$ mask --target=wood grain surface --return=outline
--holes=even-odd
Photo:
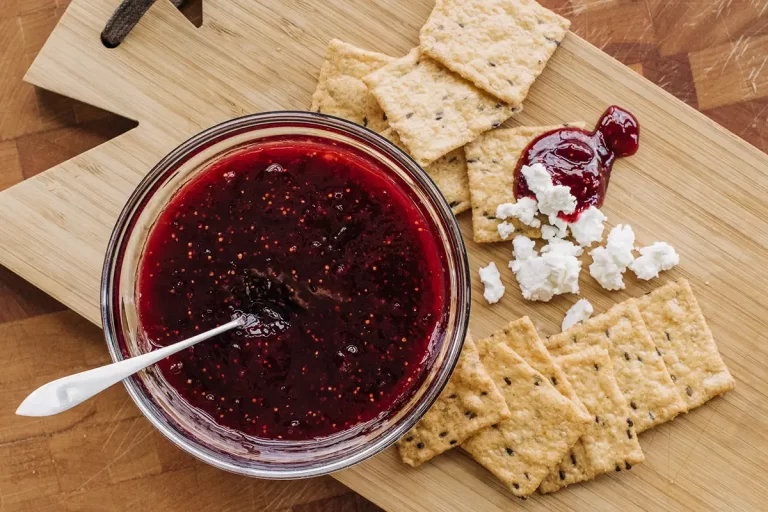
[[[640,436],[649,461],[635,469],[547,497],[514,501],[480,468],[458,452],[441,458],[419,472],[400,466],[391,451],[337,477],[389,510],[615,510],[761,510],[768,495],[762,474],[768,469],[766,339],[766,216],[767,168],[765,158],[656,90],[570,36],[528,101],[524,124],[581,118],[594,122],[604,104],[616,101],[639,113],[644,130],[643,150],[617,167],[605,210],[613,223],[632,222],[643,244],[658,238],[672,242],[681,252],[683,264],[668,277],[685,276],[692,280],[726,361],[737,380],[737,390],[678,420]],[[104,240],[129,189],[167,148],[212,121],[253,110],[306,107],[326,40],[334,36],[397,56],[409,48],[431,7],[429,1],[381,3],[295,1],[254,3],[252,16],[270,21],[255,28],[211,0],[205,6],[204,37],[245,39],[253,53],[220,66],[240,77],[238,65],[249,68],[248,80],[216,96],[218,82],[184,84],[181,90],[201,116],[190,120],[180,107],[151,122],[157,100],[151,88],[119,98],[124,76],[103,77],[90,68],[68,82],[40,67],[30,75],[38,83],[100,105],[141,122],[141,126],[115,142],[64,166],[69,183],[42,176],[0,196],[0,260],[95,321],[94,297]],[[0,510],[224,510],[376,510],[375,506],[329,477],[299,482],[264,482],[233,476],[202,465],[167,442],[142,418],[120,386],[68,414],[39,420],[16,418],[12,411],[28,391],[50,379],[108,362],[101,331],[5,269],[0,267],[0,391]],[[575,32],[763,151],[768,150],[768,5],[764,0],[698,1],[556,0],[542,2],[572,19]],[[67,5],[64,0],[0,0],[0,191],[135,127],[138,123],[20,82]],[[529,313],[544,333],[552,334],[573,297],[534,307],[521,302],[513,278],[505,272],[508,294],[497,308],[474,303],[473,329],[482,336],[505,320]],[[202,33],[167,5],[157,5],[118,52],[131,56],[144,36],[163,49]],[[626,293],[606,294],[584,278],[583,292],[601,312],[614,302],[657,286],[632,282]],[[473,269],[493,258],[501,267],[510,256],[504,243],[487,250],[470,245]],[[129,176],[104,187],[96,176],[113,171],[114,159],[124,164]],[[80,246],[59,250],[55,240],[66,240],[72,227],[91,236]],[[172,55],[186,63],[202,62],[214,52],[183,60],[190,47],[180,43]],[[75,55],[64,45],[48,51],[51,59]],[[177,78],[186,70],[171,66],[162,69],[161,76]],[[83,191],[98,183],[100,194],[82,203]],[[194,3],[186,9],[199,26],[202,12]],[[74,219],[60,213],[74,207],[89,214]],[[23,238],[37,249],[27,253],[15,250]],[[293,61],[283,69],[269,68],[273,59]],[[29,225],[42,218],[48,227],[38,233]],[[124,150],[140,142],[150,155]],[[28,209],[39,200],[52,200],[47,208]],[[98,8],[93,17],[107,19],[109,8]],[[77,162],[93,165],[75,173]],[[218,100],[244,97],[243,104]]]

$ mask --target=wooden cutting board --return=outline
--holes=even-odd
[[[525,102],[525,111],[512,124],[536,125],[578,120],[593,123],[608,104],[620,104],[636,114],[642,125],[641,150],[636,156],[617,162],[604,210],[612,223],[631,223],[643,245],[659,240],[671,241],[681,254],[681,266],[656,281],[641,284],[629,279],[626,292],[606,293],[583,272],[582,295],[590,299],[598,312],[630,296],[637,296],[681,275],[690,279],[738,389],[668,424],[640,435],[648,461],[629,472],[615,473],[552,495],[522,502],[511,497],[488,473],[460,452],[449,453],[417,470],[399,464],[392,449],[335,477],[388,510],[590,510],[761,509],[768,500],[768,487],[763,476],[768,468],[768,371],[762,367],[767,358],[768,280],[762,270],[768,267],[768,158],[571,33],[566,39]],[[430,0],[365,1],[345,0],[206,0],[203,27],[197,30],[166,1],[157,2],[123,44],[114,50],[102,47],[98,34],[119,0],[74,0],[26,76],[29,82],[139,121],[137,129],[0,194],[0,262],[92,321],[99,323],[98,292],[103,253],[116,216],[137,182],[165,153],[194,133],[223,120],[251,112],[307,108],[327,41],[335,37],[398,57],[417,43],[418,30],[433,6]],[[471,324],[476,336],[483,336],[509,320],[529,314],[543,334],[553,334],[574,297],[559,297],[548,304],[525,304],[505,263],[511,258],[510,243],[479,246],[471,242],[471,219],[461,216],[472,269],[496,260],[509,291],[499,304],[488,308],[475,281]]]

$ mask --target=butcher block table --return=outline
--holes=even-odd
[[[0,511],[118,510],[199,511],[373,511],[379,508],[330,477],[290,482],[263,481],[232,475],[206,466],[169,443],[142,417],[122,387],[117,385],[69,413],[43,419],[15,417],[14,410],[27,393],[50,379],[110,362],[100,329],[0,266]],[[764,152],[768,152],[768,0],[542,0],[544,4],[573,21],[571,30]],[[14,185],[131,129],[135,122],[24,83],[21,79],[67,6],[68,0],[0,0],[0,191]],[[200,2],[188,2],[181,9],[193,24],[200,25],[202,14]],[[697,468],[680,466],[664,478],[695,480]],[[550,497],[559,509],[586,507],[584,502],[564,503],[557,495]],[[522,502],[510,499],[508,510],[522,508]],[[643,496],[633,505],[652,511],[642,505]]]

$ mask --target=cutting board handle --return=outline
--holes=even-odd
[[[113,13],[101,34],[101,42],[108,48],[115,48],[121,43],[156,0],[123,0]],[[186,1],[184,0],[171,0],[171,3],[178,8]]]

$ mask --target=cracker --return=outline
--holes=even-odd
[[[637,306],[631,303],[622,303],[616,305],[607,312],[579,323],[562,333],[550,337],[546,342],[547,349],[555,356],[578,352],[594,346],[606,349],[611,355],[617,383],[629,406],[629,415],[638,433],[670,420],[688,410],[685,402],[672,381],[666,366],[647,329]]]
[[[364,77],[363,80],[386,114],[391,125],[399,135],[412,156],[420,165],[425,166],[453,150],[463,146],[484,132],[498,126],[518,110],[506,105],[442,66],[432,59],[422,55],[417,47],[407,55]]]
[[[510,323],[502,329],[496,331],[487,338],[478,341],[477,345],[482,359],[489,348],[497,343],[503,343],[514,351],[526,362],[537,371],[549,379],[553,386],[564,396],[576,404],[585,416],[592,417],[588,413],[579,399],[559,366],[555,364],[550,354],[541,340],[531,320],[527,316]]]
[[[520,105],[527,95],[530,87],[539,75],[567,33],[570,25],[569,21],[531,0],[437,0],[435,7],[420,33],[420,43],[424,53],[435,59],[489,93],[512,105]]]
[[[542,494],[547,494],[558,490],[569,485],[589,480],[595,476],[592,472],[592,467],[589,461],[584,439],[580,438],[574,445],[567,456],[557,465],[553,469],[541,483],[539,490]]]
[[[349,120],[378,132],[388,127],[386,117],[375,99],[360,78],[392,62],[396,59],[383,54],[362,49],[334,38],[329,44],[321,69],[317,87],[312,97],[311,111],[320,112]]]
[[[502,396],[484,367],[481,363],[476,346],[468,334],[454,372],[441,394],[429,410],[422,418],[397,444],[402,461],[414,467],[436,456],[459,445],[469,437],[487,427],[509,417],[510,412]]]
[[[709,400],[734,388],[735,383],[721,357],[714,339],[687,280],[681,279],[677,282],[668,284],[634,301],[639,308],[646,325],[663,359],[676,386],[689,409],[697,407]]]
[[[555,358],[555,362],[560,365],[577,394],[593,418],[580,441],[550,474],[543,480],[540,490],[545,493],[552,492],[567,485],[590,479],[605,472],[626,470],[645,460],[631,419],[628,414],[628,407],[614,377],[611,357],[607,351],[599,347],[590,347],[579,352]]]
[[[555,464],[565,456],[590,423],[573,402],[564,397],[547,378],[533,368],[504,343],[484,343],[485,350],[482,360],[494,382],[503,395],[512,414],[510,418],[482,431],[465,442],[462,447],[478,462],[489,470],[517,496],[527,496],[533,493]]]
[[[566,126],[584,127],[585,123],[577,122],[557,126],[525,127],[494,130],[483,135],[465,147],[472,211],[474,240],[479,243],[503,241],[496,228],[502,221],[496,219],[496,210],[499,204],[516,202],[514,190],[514,176],[518,161],[530,142],[547,132]],[[540,229],[525,225],[515,218],[509,218],[505,221],[514,225],[517,233],[533,238],[539,238],[541,234]]]
[[[470,208],[470,202],[466,160],[463,147],[450,152],[423,169],[435,183],[445,198],[455,215],[462,213]],[[407,152],[407,148],[403,145],[397,133],[391,127],[379,134]]]

